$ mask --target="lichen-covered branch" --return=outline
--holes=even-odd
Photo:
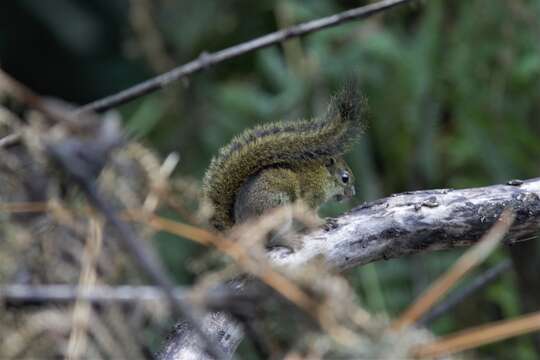
[[[511,208],[517,217],[504,242],[509,243],[534,239],[540,229],[540,178],[525,181],[514,180],[502,185],[458,190],[447,189],[407,192],[361,205],[337,219],[337,227],[329,231],[320,230],[305,236],[303,246],[293,253],[285,249],[275,249],[268,254],[271,260],[276,266],[293,267],[301,266],[314,259],[323,257],[332,268],[342,270],[379,260],[394,258],[426,251],[440,250],[472,245],[491,227],[505,208]],[[187,326],[179,326],[168,340],[160,355],[160,359],[204,359],[200,342]],[[242,336],[238,325],[221,313],[207,314],[205,321],[207,334],[212,334],[223,347],[225,352],[232,356]]]
[[[364,204],[354,209],[337,220],[338,227],[330,232],[320,231],[306,236],[304,246],[301,250],[289,255],[281,251],[274,252],[270,255],[277,263],[289,266],[300,265],[317,256],[323,255],[332,267],[341,270],[383,259],[388,259],[426,251],[439,250],[471,245],[476,242],[485,231],[491,227],[505,208],[511,208],[516,214],[516,220],[505,240],[506,244],[535,237],[540,226],[540,177],[527,181],[513,180],[503,185],[458,190],[448,189],[408,192]]]

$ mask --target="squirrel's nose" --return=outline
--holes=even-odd
[[[355,187],[353,186],[348,186],[345,190],[345,194],[347,197],[351,197],[355,195],[356,191],[355,193]]]

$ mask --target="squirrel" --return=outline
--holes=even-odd
[[[254,127],[237,136],[213,158],[203,180],[203,192],[205,197],[213,207],[213,214],[210,220],[211,225],[218,231],[224,231],[250,218],[260,216],[267,210],[298,201],[302,201],[310,208],[316,212],[323,203],[330,200],[340,201],[355,194],[354,177],[349,167],[342,157],[363,132],[365,127],[364,115],[365,99],[361,96],[354,83],[350,83],[332,98],[326,114],[319,119],[269,123]]]

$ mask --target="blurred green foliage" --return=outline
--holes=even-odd
[[[358,180],[358,195],[350,204],[326,206],[326,214],[337,214],[356,204],[401,191],[430,188],[478,186],[536,176],[540,169],[540,60],[540,0],[430,0],[390,11],[384,15],[336,27],[222,63],[162,91],[145,97],[120,108],[130,132],[163,152],[178,151],[182,158],[179,172],[200,179],[213,153],[244,128],[267,121],[315,116],[325,110],[330,96],[349,78],[358,78],[369,103],[369,130],[348,158]],[[174,64],[186,63],[204,51],[214,51],[271,32],[277,28],[327,15],[367,2],[347,0],[218,1],[164,0],[59,0],[52,2],[21,0],[1,5],[0,62],[5,69],[40,92],[83,103],[124,88],[163,70],[151,65],[159,58]],[[413,298],[454,261],[460,250],[389,261],[352,270],[348,275],[367,308],[393,316],[400,312]],[[521,312],[512,274],[506,274],[502,280],[434,324],[435,331],[444,333],[471,325],[517,315]],[[200,249],[179,240],[164,238],[159,242],[179,280],[188,282],[191,277],[182,264]],[[485,357],[535,359],[529,339],[521,338],[481,349]],[[163,47],[145,46],[144,32],[158,32]],[[141,5],[152,21],[138,24],[130,10]],[[492,263],[504,256],[503,250],[491,259]]]

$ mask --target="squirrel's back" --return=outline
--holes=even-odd
[[[235,137],[230,144],[222,148],[217,156],[213,158],[204,178],[203,185],[204,194],[214,207],[214,211],[211,223],[218,230],[224,230],[234,226],[234,204],[236,195],[239,189],[246,180],[268,167],[297,167],[307,162],[322,161],[345,153],[364,129],[363,112],[365,102],[354,85],[349,85],[332,99],[327,114],[320,119],[270,123],[254,127]]]

